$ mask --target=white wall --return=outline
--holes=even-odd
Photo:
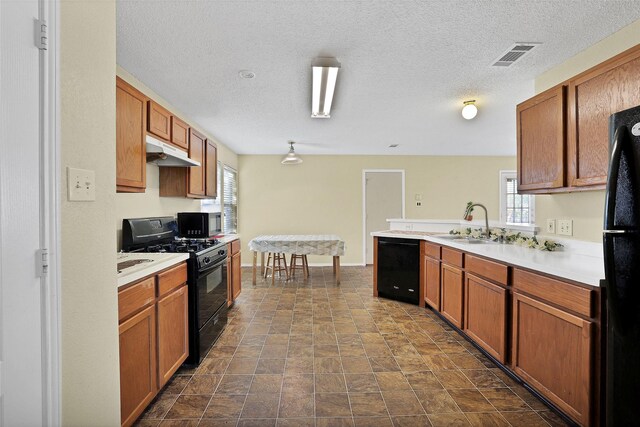
[[[602,235],[604,208],[604,191],[591,191],[564,194],[536,196],[536,214],[537,224],[544,230],[547,219],[573,219],[574,238],[584,240],[598,242],[602,241]],[[539,93],[576,75],[640,43],[640,19],[589,48],[539,76],[535,80],[535,91]]]
[[[116,426],[120,424],[118,327],[116,275],[116,241],[113,227],[115,204],[115,66],[116,45],[115,1],[64,1],[60,2],[60,14],[61,184],[61,383],[62,426]],[[66,196],[66,166],[94,170],[96,179],[96,200],[92,202],[68,202]]]
[[[280,165],[281,156],[253,155],[239,155],[239,229],[243,243],[243,264],[251,264],[252,258],[246,243],[259,234],[337,234],[345,240],[347,246],[343,264],[362,264],[362,242],[362,169],[404,169],[406,182],[406,218],[452,219],[461,218],[467,202],[471,200],[485,204],[489,211],[490,219],[499,220],[499,169],[515,169],[515,157],[445,157],[423,156],[305,156],[303,164],[292,166]],[[330,258],[309,258],[309,263],[330,263]],[[422,207],[415,207],[415,193],[422,194]]]
[[[200,211],[200,200],[177,197],[159,197],[159,167],[151,163],[147,163],[146,193],[116,193],[116,212],[115,217],[118,249],[121,248],[122,219],[127,218],[158,216],[175,216],[176,212],[189,211]],[[238,164],[237,155],[202,129],[199,125],[191,120],[154,91],[141,82],[123,68],[118,65],[117,75],[155,101],[169,110],[210,139],[216,141],[218,160],[236,169]]]

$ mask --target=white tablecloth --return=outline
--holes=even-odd
[[[288,253],[304,255],[318,255],[343,256],[345,251],[345,242],[336,235],[261,235],[249,241],[249,249],[258,252]]]

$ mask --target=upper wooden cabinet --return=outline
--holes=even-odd
[[[208,140],[202,134],[190,128],[189,157],[193,160],[200,162],[201,167],[176,167],[160,168],[160,196],[177,197],[204,198],[214,198],[218,195],[216,189],[217,155],[216,144]]]
[[[116,183],[118,192],[144,192],[146,185],[146,148],[145,137],[146,107],[147,99],[143,94],[117,76],[116,82]]]
[[[640,46],[637,46],[577,76],[569,81],[570,125],[569,129],[568,164],[570,185],[575,187],[596,186],[603,188],[606,183],[608,165],[609,143],[609,116],[616,112],[640,105]]]
[[[167,110],[155,102],[151,100],[148,103],[148,126],[147,131],[167,141],[171,141],[171,113]]]
[[[207,139],[205,149],[205,166],[204,164],[205,172],[205,195],[209,198],[217,198],[217,148],[216,144]]]
[[[566,87],[561,85],[540,94],[518,105],[516,111],[517,115],[518,191],[522,193],[553,188],[562,188],[565,184],[565,149]]]
[[[190,128],[186,123],[174,116],[171,116],[171,142],[175,145],[188,151],[189,145],[189,132]]]

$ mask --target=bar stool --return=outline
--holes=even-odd
[[[264,279],[268,276],[269,269],[271,269],[272,275],[272,284],[276,283],[275,282],[275,276],[277,272],[281,279],[282,273],[284,271],[286,276],[286,280],[289,280],[289,272],[287,266],[286,257],[284,253],[269,253],[264,273]],[[284,264],[284,267],[281,265]]]
[[[309,272],[308,268],[307,255],[305,254],[299,255],[301,254],[292,254],[290,261],[290,276],[292,279],[295,275],[295,269],[302,269],[305,280],[309,277]],[[300,265],[297,263],[300,262]]]

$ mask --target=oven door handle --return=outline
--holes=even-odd
[[[207,266],[198,270],[198,273],[205,273],[209,271],[219,267],[226,263],[227,261],[226,257],[220,261],[211,265],[212,266]]]

